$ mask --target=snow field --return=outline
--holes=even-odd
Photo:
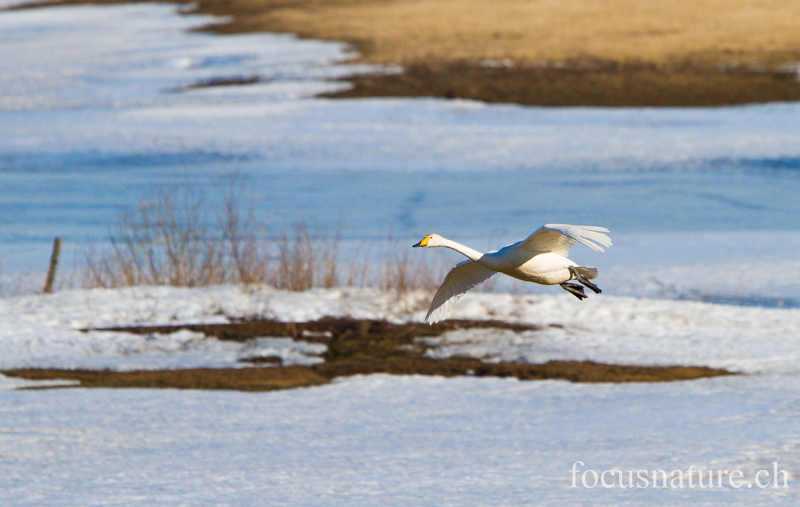
[[[165,325],[185,323],[222,323],[239,318],[265,318],[298,323],[329,317],[399,321],[422,321],[431,296],[425,293],[392,294],[363,289],[314,290],[302,293],[278,291],[264,287],[219,286],[196,289],[161,287],[138,287],[120,290],[100,289],[65,291],[50,295],[27,296],[0,300],[0,369],[31,367],[140,369],[241,366],[242,354],[278,355],[290,364],[311,364],[321,352],[309,344],[280,341],[262,342],[263,352],[251,349],[257,345],[227,343],[185,331],[168,335],[145,336],[119,332],[81,330],[134,325]],[[606,363],[710,366],[739,372],[765,374],[797,374],[800,370],[800,310],[734,306],[688,301],[655,300],[600,295],[577,303],[567,294],[541,295],[519,295],[470,292],[456,304],[449,317],[455,319],[495,319],[545,326],[543,331],[522,332],[469,330],[452,332],[424,343],[437,346],[428,353],[437,358],[455,354],[472,355],[487,360],[512,360],[539,363],[552,359],[593,360]]]
[[[124,389],[0,391],[0,498],[4,505],[268,505],[397,506],[420,505],[561,505],[572,503],[599,505],[796,505],[798,497],[800,435],[796,423],[800,385],[794,377],[730,377],[660,384],[572,384],[560,381],[525,382],[509,379],[369,376],[347,378],[326,386],[268,393],[254,393]],[[631,470],[741,470],[741,486],[696,487],[668,488],[583,487],[580,474],[572,488],[572,469],[579,460],[578,471]],[[755,476],[760,470],[772,471],[774,461],[790,475],[785,487],[756,487]]]

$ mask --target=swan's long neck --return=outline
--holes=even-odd
[[[484,254],[464,245],[454,241],[442,237],[440,246],[444,247],[449,248],[460,253],[465,256],[474,261],[478,261]]]

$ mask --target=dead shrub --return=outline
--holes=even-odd
[[[81,277],[83,286],[110,288],[143,285],[164,285],[192,287],[229,283],[240,284],[266,284],[282,290],[301,291],[317,287],[330,288],[342,286],[373,287],[401,293],[413,290],[434,290],[442,280],[441,260],[432,256],[412,255],[407,241],[400,243],[389,238],[384,242],[367,244],[368,248],[354,248],[346,256],[341,253],[341,223],[331,237],[319,234],[303,223],[277,237],[268,235],[268,229],[257,221],[252,210],[244,210],[239,193],[232,188],[223,196],[222,203],[216,213],[212,213],[204,194],[188,183],[181,186],[155,187],[139,205],[119,210],[116,224],[110,231],[110,244],[108,248],[89,247],[85,254]]]
[[[110,235],[110,250],[106,252],[89,251],[86,257],[86,268],[84,272],[84,286],[95,287],[117,287],[139,285],[166,285],[192,287],[228,282],[229,272],[226,266],[225,240],[218,234],[217,224],[212,222],[208,214],[204,196],[189,185],[182,187],[155,187],[152,192],[152,198],[132,208],[120,209],[118,220]]]

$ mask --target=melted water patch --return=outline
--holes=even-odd
[[[789,309],[800,308],[800,301],[792,298],[761,296],[756,295],[750,296],[732,295],[712,294],[702,293],[694,290],[686,294],[677,297],[676,300],[686,300],[728,305],[753,307],[774,308]]]

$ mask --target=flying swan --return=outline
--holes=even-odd
[[[546,224],[524,240],[507,246],[498,251],[483,253],[435,234],[428,235],[412,247],[445,247],[456,251],[469,258],[452,268],[435,294],[425,320],[429,325],[444,320],[448,311],[462,295],[472,288],[482,283],[498,272],[520,280],[545,285],[559,285],[580,300],[587,297],[584,293],[584,286],[599,294],[601,290],[590,281],[598,276],[598,270],[593,267],[584,267],[567,258],[570,247],[578,242],[596,251],[603,252],[605,247],[613,246],[610,238],[606,233],[610,231],[604,227],[557,224]],[[583,285],[567,282],[575,280]]]

